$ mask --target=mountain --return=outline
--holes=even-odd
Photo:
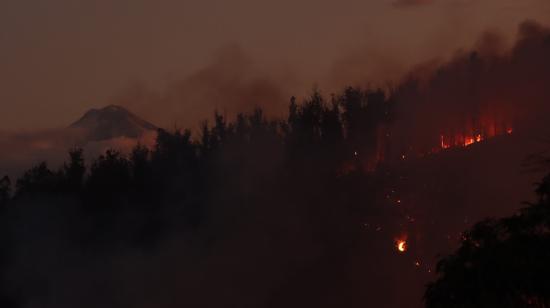
[[[69,126],[70,129],[74,129],[83,132],[88,141],[101,141],[119,137],[136,138],[143,136],[146,132],[156,131],[158,128],[154,125],[140,118],[124,108],[116,105],[110,105],[100,109],[92,109],[85,113],[80,119]]]

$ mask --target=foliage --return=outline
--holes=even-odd
[[[470,230],[464,233],[462,245],[455,253],[440,260],[437,269],[440,276],[438,280],[429,284],[425,295],[426,307],[550,307],[550,285],[547,280],[550,275],[550,268],[547,261],[550,257],[550,199],[549,178],[547,175],[536,190],[539,197],[538,202],[523,209],[513,216],[500,219],[489,219],[478,223]]]

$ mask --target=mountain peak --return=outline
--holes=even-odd
[[[108,105],[101,109],[100,110],[100,111],[107,112],[129,112],[128,110],[123,107],[116,105],[110,104],[112,105]]]
[[[81,130],[85,134],[87,139],[91,141],[97,141],[110,139],[119,137],[138,138],[148,131],[153,131],[158,130],[156,126],[138,117],[123,107],[116,105],[109,105],[100,109],[91,109],[84,114],[79,120],[70,125],[70,128]]]
[[[121,106],[111,104],[99,109],[93,108],[89,110],[85,113],[83,117],[90,116],[101,113],[127,113],[131,114],[128,110]]]

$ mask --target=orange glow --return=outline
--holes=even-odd
[[[464,146],[468,146],[474,143],[475,141],[473,137],[466,137],[464,142]]]
[[[513,130],[512,122],[496,114],[477,114],[469,118],[465,117],[459,121],[451,121],[444,123],[434,131],[427,131],[422,141],[418,144],[408,144],[408,147],[400,148],[401,152],[396,152],[397,155],[390,155],[393,159],[404,162],[431,155],[447,150],[464,148],[479,143],[485,142],[495,137],[511,135]],[[337,172],[338,176],[346,175],[352,172],[361,170],[369,173],[377,170],[379,164],[385,161],[385,152],[391,143],[390,134],[382,128],[379,132],[379,137],[376,144],[376,152],[367,154],[360,153],[355,148],[351,153],[357,160],[344,162]],[[433,132],[439,133],[439,138],[433,134]]]
[[[452,126],[448,126],[439,132],[438,146],[430,151],[436,153],[440,150],[444,150],[459,147],[467,147],[473,144],[483,142],[494,137],[511,134],[513,131],[513,126],[509,118],[508,119],[502,114],[495,111],[483,111],[480,113],[476,114],[469,118],[465,118],[460,122],[454,122]]]
[[[396,245],[397,250],[402,253],[404,253],[407,249],[407,244],[406,240],[397,240]]]
[[[450,148],[450,145],[449,144],[445,142],[445,139],[443,135],[441,135],[440,138],[441,147],[442,149],[446,149]]]
[[[472,133],[468,134],[460,133],[449,135],[440,134],[440,148],[444,150],[453,147],[466,147],[471,145],[499,135],[508,134],[512,134],[513,129],[509,127],[505,129],[498,130],[492,125],[483,128],[483,127],[478,130],[480,132]]]
[[[475,140],[477,141],[475,142],[481,142],[483,140],[481,134],[479,134],[477,135]]]

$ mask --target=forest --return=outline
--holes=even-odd
[[[478,190],[463,193],[479,176],[464,173],[471,161],[454,164],[461,157],[478,156],[486,166],[504,155],[498,146],[510,144],[512,150],[521,133],[543,135],[547,121],[531,122],[545,113],[547,104],[548,56],[550,34],[534,25],[526,23],[523,36],[508,59],[472,53],[462,55],[438,70],[426,84],[416,78],[387,89],[350,87],[328,96],[316,89],[305,99],[290,98],[287,119],[272,119],[259,108],[230,118],[217,111],[210,122],[204,121],[199,132],[159,129],[154,147],[138,145],[129,154],[110,149],[98,157],[85,157],[81,148],[69,149],[66,161],[60,168],[50,167],[45,161],[30,168],[18,179],[0,179],[0,307],[363,307],[367,304],[380,307],[550,307],[550,292],[547,280],[550,267],[545,261],[550,254],[550,175],[537,183],[534,201],[515,213],[493,212],[508,195],[496,184],[514,180],[493,176],[493,182],[482,181]],[[538,165],[547,172],[548,160],[544,156]],[[493,146],[488,159],[479,153]],[[467,199],[469,195],[482,195],[483,199]],[[488,193],[493,184],[498,194]],[[484,200],[471,205],[468,200]]]

